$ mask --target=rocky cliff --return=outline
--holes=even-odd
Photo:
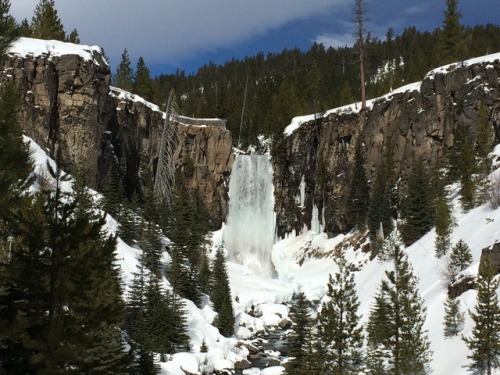
[[[485,107],[498,142],[500,138],[500,53],[437,69],[429,73],[421,82],[407,86],[369,102],[367,111],[361,114],[356,105],[343,107],[320,115],[297,118],[286,131],[289,135],[284,137],[275,148],[274,159],[275,187],[278,234],[283,235],[294,230],[298,232],[324,218],[323,228],[330,233],[349,230],[345,221],[345,193],[349,184],[356,140],[361,140],[365,156],[368,178],[372,180],[377,167],[381,161],[384,147],[391,140],[394,145],[395,168],[404,193],[405,178],[415,157],[422,156],[427,165],[434,165],[453,144],[453,129],[460,125],[470,126],[472,132],[477,130],[478,114],[481,104]],[[299,200],[304,202],[303,206],[298,204]]]
[[[110,87],[111,71],[99,48],[75,45],[62,42],[20,38],[13,46],[4,61],[0,83],[11,79],[18,86],[21,98],[19,109],[19,120],[25,133],[48,151],[52,157],[56,157],[56,150],[60,148],[62,167],[70,173],[75,166],[83,166],[87,171],[91,187],[101,188],[109,169],[117,167],[125,181],[138,181],[140,177],[153,176],[158,155],[164,114],[158,107],[135,96]],[[213,216],[215,225],[220,224],[227,210],[227,185],[225,181],[230,172],[233,160],[231,134],[222,127],[176,124],[178,139],[174,162],[177,168],[183,167],[188,159],[193,165],[188,180],[188,187],[197,187]]]

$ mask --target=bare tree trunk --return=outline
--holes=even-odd
[[[366,109],[366,94],[365,85],[364,62],[364,16],[365,12],[364,5],[365,5],[363,0],[355,0],[355,20],[357,27],[355,35],[358,47],[359,53],[360,80],[361,102],[361,110],[363,113]]]

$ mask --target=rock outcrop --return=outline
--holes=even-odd
[[[400,178],[399,194],[404,194],[406,176],[415,158],[421,156],[430,167],[453,145],[453,129],[459,125],[469,126],[472,132],[476,132],[480,105],[485,105],[498,142],[500,138],[500,62],[497,54],[489,58],[473,60],[429,73],[420,84],[412,85],[374,100],[362,116],[358,111],[346,111],[338,110],[304,123],[290,135],[283,138],[275,148],[273,163],[275,175],[275,187],[278,235],[282,236],[291,231],[300,231],[305,227],[311,228],[311,223],[324,217],[323,227],[329,234],[348,230],[345,219],[345,195],[351,176],[355,141],[362,141],[368,177],[371,181],[382,158],[384,148],[391,140],[394,145],[394,158],[396,173]],[[305,193],[303,207],[296,203],[302,189]],[[315,212],[319,213],[316,219]]]
[[[109,169],[117,167],[125,181],[137,181],[145,176],[154,176],[159,150],[164,114],[159,107],[131,94],[110,87],[111,73],[99,47],[79,46],[62,42],[20,38],[6,58],[0,78],[0,83],[9,80],[14,81],[20,92],[19,120],[26,134],[47,150],[51,157],[56,158],[56,150],[60,149],[62,167],[69,172],[77,165],[86,169],[89,184],[95,188],[101,189]],[[179,140],[174,155],[174,163],[177,168],[184,168],[187,162],[191,167],[187,182],[188,187],[198,189],[212,216],[214,226],[220,226],[227,212],[227,187],[226,180],[230,173],[233,158],[231,134],[222,127],[212,126],[175,124]]]

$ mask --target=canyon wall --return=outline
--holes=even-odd
[[[0,83],[12,81],[19,87],[20,99],[18,117],[24,132],[55,158],[57,148],[61,153],[61,167],[70,173],[76,165],[86,170],[90,187],[101,189],[110,168],[118,170],[124,181],[137,181],[148,176],[152,178],[158,157],[164,114],[159,107],[131,94],[110,87],[111,75],[110,68],[98,47],[79,46],[61,42],[21,38],[19,44],[15,44],[3,62]],[[220,225],[227,212],[227,181],[234,158],[232,150],[232,138],[230,133],[221,126],[186,125],[175,123],[179,142],[174,153],[175,168],[183,168],[188,160],[192,168],[187,179],[187,187],[198,189],[210,212],[215,226]]]
[[[411,85],[370,102],[367,110],[363,114],[353,106],[331,111],[303,123],[291,134],[283,137],[275,147],[273,162],[275,174],[275,187],[278,235],[282,236],[293,231],[299,232],[305,228],[311,228],[311,222],[317,220],[314,215],[316,205],[320,222],[324,216],[323,229],[330,234],[351,230],[347,226],[345,218],[346,194],[351,178],[355,142],[362,142],[368,178],[373,181],[378,164],[382,162],[383,148],[390,140],[394,145],[395,172],[398,177],[400,194],[404,194],[405,181],[415,157],[422,157],[427,166],[434,166],[453,144],[453,129],[460,125],[469,126],[473,133],[477,131],[479,109],[482,104],[487,111],[489,120],[498,143],[500,126],[500,57],[497,53],[488,59],[478,59],[440,69],[429,73],[420,84]],[[301,191],[305,191],[304,206],[298,204]]]

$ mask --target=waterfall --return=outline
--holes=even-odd
[[[268,155],[238,155],[234,163],[231,174],[229,188],[229,210],[226,227],[224,231],[224,239],[230,260],[247,266],[255,272],[272,278],[274,272],[274,267],[271,260],[271,251],[275,237],[275,222],[272,166]]]

